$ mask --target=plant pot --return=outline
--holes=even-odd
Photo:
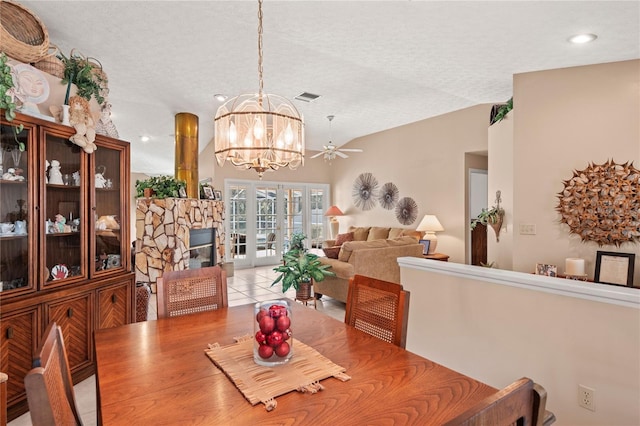
[[[145,198],[149,198],[153,196],[154,192],[155,191],[151,188],[146,188],[143,190],[144,196]]]
[[[296,291],[296,295],[295,299],[297,300],[306,301],[313,298],[311,289],[312,287],[312,282],[302,282],[298,284],[298,288]]]
[[[502,215],[494,222],[490,222],[489,224],[493,229],[496,235],[496,241],[499,242],[499,236],[500,232],[503,222],[503,217]]]

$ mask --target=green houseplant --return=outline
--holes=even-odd
[[[275,268],[274,271],[281,273],[272,284],[272,286],[282,281],[282,290],[285,292],[292,287],[298,292],[305,283],[310,288],[312,279],[316,281],[323,281],[326,276],[335,276],[334,272],[327,270],[332,266],[322,264],[317,255],[297,250],[291,250],[284,255],[283,264]],[[299,299],[307,299],[304,296]]]
[[[103,87],[105,83],[101,73],[96,71],[101,69],[98,66],[92,63],[86,58],[76,55],[72,52],[68,58],[62,54],[60,54],[62,62],[64,63],[64,77],[61,84],[67,84],[74,83],[77,87],[77,95],[89,101],[93,95],[100,106],[105,102],[103,95]],[[65,100],[65,106],[68,102],[69,90],[67,88],[67,94]]]
[[[172,197],[179,198],[180,188],[185,188],[186,182],[175,178],[171,176],[156,176],[158,177],[153,177],[143,180],[136,180],[136,197],[145,197],[145,189],[150,189],[154,198],[162,199]]]
[[[15,90],[15,86],[12,73],[12,68],[8,63],[8,58],[5,53],[1,52],[0,55],[0,108],[5,110],[5,117],[8,122],[12,121],[16,118]],[[15,139],[20,151],[24,151],[25,147],[24,142],[18,141],[17,136],[23,129],[23,125],[21,124],[17,126],[14,126],[15,132]]]
[[[477,218],[472,221],[470,226],[472,230],[480,223],[484,225],[490,225],[494,230],[496,234],[497,241],[499,241],[499,234],[503,223],[505,212],[503,208],[494,206],[492,208],[488,209],[483,208],[480,214],[478,214]]]

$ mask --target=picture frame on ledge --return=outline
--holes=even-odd
[[[537,263],[536,266],[536,275],[541,275],[553,277],[557,277],[557,267],[556,265],[546,264]]]
[[[421,239],[420,241],[419,239],[419,244],[423,245],[423,255],[427,255],[430,247],[430,240]]]
[[[222,200],[222,191],[220,190],[213,190],[214,194],[215,200],[220,201]]]
[[[204,194],[206,199],[213,200],[215,200],[215,195],[213,189],[209,186],[204,186],[203,189]]]
[[[635,254],[631,253],[625,253],[602,251],[597,251],[594,279],[595,283],[600,283],[633,287]]]

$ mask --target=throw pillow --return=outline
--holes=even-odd
[[[338,234],[336,238],[335,245],[336,246],[340,246],[344,243],[346,242],[353,241],[354,239],[354,235],[353,231],[348,233],[342,234]]]
[[[351,226],[348,231],[353,231],[354,235],[354,241],[366,241],[369,233],[370,227],[355,227]]]
[[[390,236],[389,235],[390,228],[378,227],[371,227],[367,238],[367,241],[369,241],[381,239],[386,239]]]
[[[334,247],[323,248],[324,253],[327,258],[338,259],[339,251],[340,253],[341,246],[332,246]]]

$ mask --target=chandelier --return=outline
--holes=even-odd
[[[217,162],[222,167],[227,160],[239,169],[255,169],[261,179],[265,171],[276,170],[283,166],[295,169],[304,162],[305,141],[302,116],[290,101],[281,96],[263,93],[262,9],[262,0],[258,0],[258,58],[259,92],[255,94],[243,94],[229,100],[218,109],[215,118],[215,154]]]

